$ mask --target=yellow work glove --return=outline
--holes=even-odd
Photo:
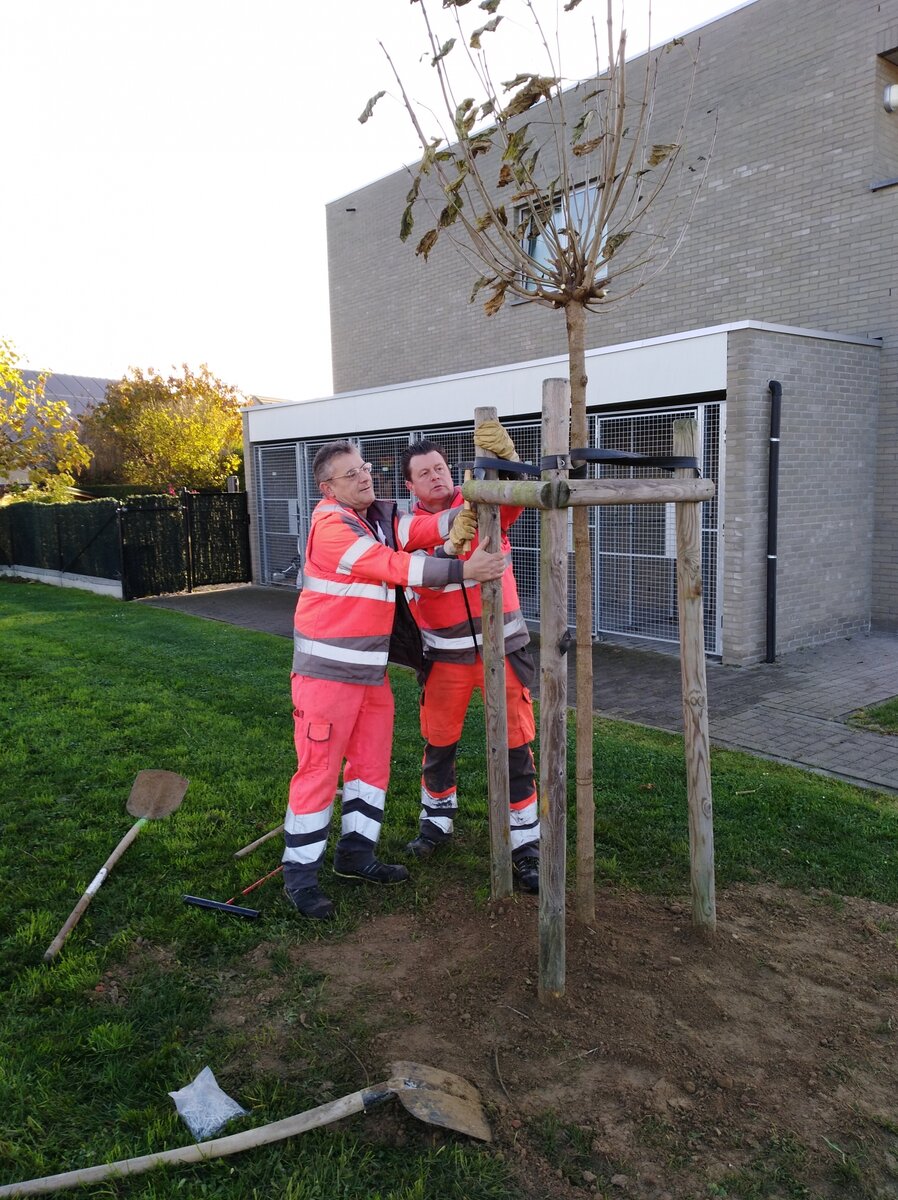
[[[445,552],[455,555],[468,552],[471,548],[471,544],[477,532],[478,526],[475,510],[463,507],[455,518],[451,527],[448,540],[444,545]]]
[[[519,461],[519,456],[509,434],[498,420],[490,419],[479,425],[474,432],[474,440],[476,448],[485,452],[490,455],[512,461]]]

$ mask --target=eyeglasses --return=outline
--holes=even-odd
[[[371,476],[373,468],[371,463],[367,462],[362,464],[358,467],[352,469],[342,475],[329,477],[321,481],[323,483],[336,481],[343,479],[351,481],[355,479],[361,473]]]

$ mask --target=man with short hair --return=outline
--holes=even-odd
[[[343,761],[342,827],[334,858],[335,874],[378,884],[400,883],[409,877],[405,866],[380,863],[375,856],[389,777],[394,708],[386,667],[395,611],[396,586],[432,586],[500,578],[505,565],[502,555],[482,551],[465,559],[412,555],[412,551],[446,543],[450,552],[475,532],[471,513],[452,523],[453,513],[421,516],[399,515],[395,502],[375,500],[371,468],[351,442],[342,439],[324,445],[315,456],[312,472],[323,497],[313,512],[304,558],[303,585],[295,611],[292,692],[298,769],[291,781],[285,824],[284,878],[286,895],[305,918],[327,919],[334,915],[334,904],[318,887],[318,874],[325,853],[340,770]]]
[[[418,836],[406,847],[416,858],[427,858],[450,840],[458,810],[456,756],[468,706],[475,689],[483,691],[482,634],[482,607],[480,589],[458,581],[436,588],[424,581],[411,587],[410,607],[421,631],[425,658],[426,679],[421,698],[421,729],[425,742],[421,787],[422,802]],[[530,744],[536,735],[530,690],[536,670],[528,650],[529,634],[519,604],[507,530],[523,509],[501,507],[502,552],[508,563],[502,579],[510,797],[510,824],[513,876],[521,890],[539,892],[539,823],[534,760]],[[444,514],[463,509],[463,499],[440,447],[424,438],[408,446],[401,458],[407,489],[415,499],[412,514]],[[479,447],[506,458],[518,458],[510,438],[498,421],[480,426],[474,435]]]

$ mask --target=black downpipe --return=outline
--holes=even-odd
[[[776,602],[777,568],[778,500],[778,487],[782,386],[777,380],[770,380],[768,386],[771,396],[768,473],[768,508],[766,598],[766,663],[776,662]]]

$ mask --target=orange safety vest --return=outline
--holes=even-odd
[[[395,610],[395,587],[440,586],[461,581],[463,566],[459,560],[411,553],[443,543],[451,525],[450,513],[418,515],[401,514],[393,501],[374,501],[364,515],[333,500],[324,499],[313,510],[303,569],[303,586],[295,609],[293,673],[367,686],[383,683]]]
[[[420,629],[426,658],[436,661],[471,663],[476,660],[475,646],[482,647],[482,601],[480,585],[473,581],[451,583],[435,590],[424,581],[424,585],[412,585],[406,588],[406,595],[413,615]],[[511,564],[511,546],[506,531],[521,514],[523,508],[504,506],[499,510],[502,533],[501,549],[509,563],[502,577],[503,616],[506,656],[525,645],[531,640],[521,611],[515,579]],[[463,501],[460,489],[456,489],[450,507],[443,514],[461,506]],[[426,511],[418,502],[411,511],[415,515],[424,515]],[[477,546],[476,536],[471,550]]]

